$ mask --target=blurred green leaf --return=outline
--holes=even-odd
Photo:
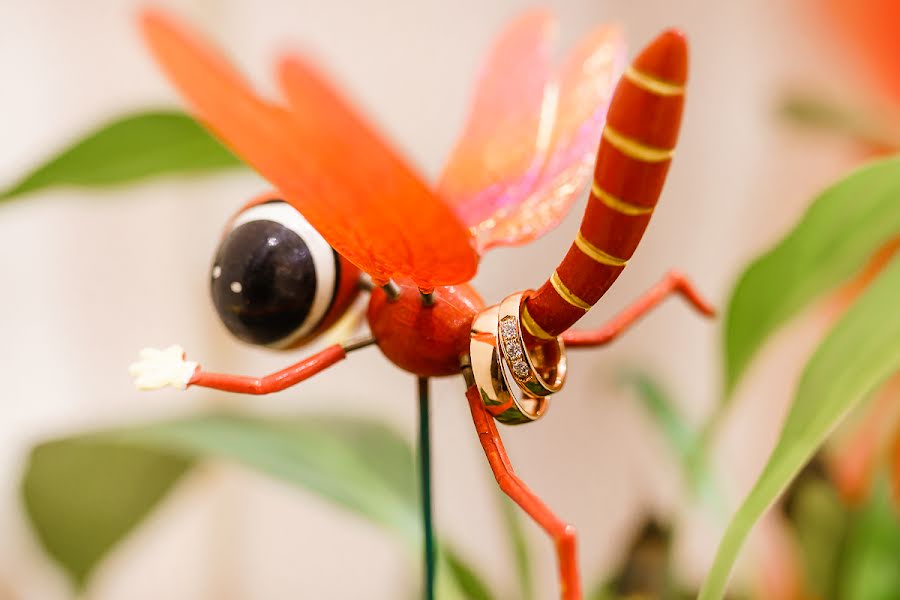
[[[833,598],[842,546],[847,530],[848,512],[834,488],[818,469],[807,469],[798,476],[789,493],[790,499],[785,501],[785,510],[794,530],[804,565],[805,583],[817,598]]]
[[[640,599],[680,600],[694,596],[685,592],[675,576],[673,568],[672,531],[668,525],[661,525],[652,519],[646,519],[641,528],[636,531],[629,548],[625,552],[617,571],[602,584],[594,587],[588,597],[592,600],[611,600],[618,598],[623,600]]]
[[[651,520],[644,523],[633,540],[631,545],[618,572],[613,578],[609,586],[620,597],[633,597],[662,598],[668,591],[670,574],[669,570],[672,535],[670,529]]]
[[[634,387],[645,409],[662,431],[667,442],[676,453],[683,464],[689,465],[693,460],[698,448],[699,436],[684,420],[675,408],[672,400],[669,396],[655,380],[645,373],[636,370],[625,375],[624,382]]]
[[[710,600],[722,597],[733,564],[751,528],[809,459],[844,415],[859,403],[881,383],[900,368],[900,311],[897,303],[900,296],[900,256],[888,265],[859,300],[855,302],[818,348],[805,368],[777,444],[755,485],[732,519],[719,546],[715,560],[701,591],[700,600]]]
[[[507,538],[513,554],[519,588],[518,598],[522,600],[534,600],[534,588],[529,545],[522,524],[521,509],[503,493],[499,492],[498,499],[507,534]]]
[[[345,418],[315,418],[267,420],[231,415],[211,415],[67,438],[42,444],[32,452],[22,484],[28,515],[47,551],[71,574],[76,583],[83,584],[100,559],[149,512],[190,464],[199,459],[229,459],[300,487],[398,533],[411,545],[417,544],[421,535],[419,530],[412,451],[403,439],[381,424]]]
[[[22,485],[25,508],[36,533],[47,552],[64,568],[79,587],[83,586],[94,567],[110,550],[149,513],[193,463],[183,456],[119,444],[88,436],[49,442],[37,446],[31,453]]]
[[[126,116],[106,124],[64,149],[9,188],[0,192],[0,201],[7,200],[50,187],[62,186],[101,187],[126,183],[158,175],[208,172],[242,166],[241,162],[194,120],[185,114],[174,111],[152,111]]]
[[[266,420],[230,415],[214,415],[136,428],[114,437],[169,451],[179,451],[189,456],[226,458],[308,490],[382,525],[386,525],[417,542],[420,535],[413,455],[408,443],[384,425],[351,418],[323,417],[283,420]]]
[[[797,226],[777,246],[754,261],[741,275],[729,301],[725,323],[725,370],[726,394],[730,393],[752,358],[767,338],[800,310],[859,271],[876,250],[900,234],[900,159],[892,158],[863,167],[823,192],[813,203]]]
[[[900,516],[893,506],[888,480],[883,477],[878,483],[869,501],[852,515],[839,577],[838,600],[896,600],[900,591]]]
[[[494,596],[485,582],[477,573],[473,567],[467,563],[459,554],[445,545],[442,552],[442,564],[455,583],[458,590],[468,600],[493,600]]]
[[[589,600],[616,600],[615,594],[609,590],[607,584],[600,584],[595,587],[588,593],[587,598]]]
[[[707,455],[703,437],[700,432],[693,430],[675,408],[675,404],[667,392],[651,376],[639,371],[626,372],[623,378],[625,384],[633,386],[644,407],[660,430],[677,458],[682,469],[684,479],[692,494],[701,500],[718,515],[724,515],[725,506]]]
[[[819,95],[794,93],[783,98],[779,106],[779,114],[785,119],[802,126],[829,131],[849,137],[863,143],[888,148],[900,147],[900,139],[895,131],[888,131],[883,121],[873,118],[871,114],[828,102]]]

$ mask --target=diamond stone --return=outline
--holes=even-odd
[[[515,376],[520,379],[526,379],[530,373],[525,358],[517,322],[515,318],[511,316],[506,316],[500,320],[499,327],[500,342],[502,346],[506,361]]]
[[[526,378],[529,374],[529,370],[526,363],[522,359],[513,361],[512,370],[516,376],[522,379]]]
[[[514,317],[504,317],[500,323],[500,331],[503,338],[511,339],[519,337]]]
[[[517,340],[515,341],[505,341],[504,346],[505,353],[510,359],[514,360],[518,359],[522,357],[522,349],[520,345]]]

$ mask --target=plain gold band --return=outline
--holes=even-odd
[[[499,305],[492,305],[477,315],[472,325],[469,350],[469,365],[483,405],[496,420],[502,423],[511,425],[531,422],[543,416],[549,405],[549,396],[537,396],[523,391],[504,367],[504,359],[500,354],[500,341],[498,337],[499,313]]]

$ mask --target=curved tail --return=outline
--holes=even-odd
[[[614,282],[635,250],[649,221],[662,188],[672,157],[680,126],[687,73],[687,44],[683,34],[676,30],[666,30],[645,48],[626,71],[617,87],[609,108],[606,125],[599,148],[591,193],[579,232],[568,253],[549,279],[524,302],[522,321],[528,331],[536,337],[548,339],[557,336],[574,324],[598,301]]]

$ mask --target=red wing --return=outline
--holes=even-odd
[[[535,239],[558,225],[590,182],[597,149],[605,122],[607,109],[617,82],[625,66],[626,54],[624,41],[618,28],[600,27],[582,39],[563,64],[557,77],[559,94],[550,152],[546,163],[537,183],[529,194],[519,198],[511,210],[495,216],[487,227],[482,227],[476,232],[478,248],[482,251],[494,246],[523,244]]]
[[[142,20],[143,31],[154,56],[203,121],[226,145],[275,185],[336,250],[380,283],[392,278],[410,279],[424,289],[468,281],[478,266],[470,235],[452,212],[323,78],[298,59],[284,59],[280,66],[280,79],[290,101],[290,110],[258,98],[242,77],[204,41],[158,12],[146,12]]]
[[[548,150],[553,114],[546,92],[551,71],[551,50],[556,24],[554,17],[546,11],[535,10],[526,13],[509,25],[497,39],[482,68],[468,120],[440,178],[437,189],[443,198],[449,202],[462,222],[474,230],[529,192],[537,180]]]

